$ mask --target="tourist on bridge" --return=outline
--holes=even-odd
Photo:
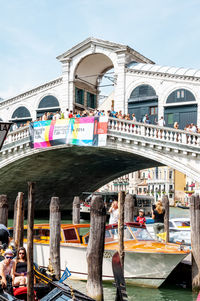
[[[138,121],[137,120],[134,113],[132,115],[132,121],[134,122]]]
[[[158,121],[158,126],[162,127],[165,126],[165,121],[162,115],[161,117]]]
[[[112,203],[112,204],[109,210],[110,215],[109,224],[113,224],[118,223],[119,213],[118,207],[118,203],[115,199]]]
[[[154,226],[153,226],[156,237],[157,235],[158,234],[164,232],[164,219],[165,211],[163,207],[162,202],[159,200],[156,204],[156,208],[154,209],[152,213],[152,217],[154,220]]]

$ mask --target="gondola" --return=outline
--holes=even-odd
[[[61,296],[64,300],[87,301],[95,301],[91,298],[77,290],[74,289],[66,284],[60,282],[55,280],[54,275],[49,274],[47,270],[43,268],[39,268],[35,263],[33,267],[34,271],[35,282],[34,287],[34,301],[39,301],[37,300],[43,301],[60,300]],[[27,300],[27,286],[16,287],[12,287],[12,281],[11,277],[7,277],[7,287],[5,291],[0,284],[0,300],[4,301],[8,301]]]

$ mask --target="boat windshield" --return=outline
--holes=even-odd
[[[175,224],[178,228],[185,227],[190,227],[190,221],[176,221],[174,222]]]
[[[118,228],[112,228],[114,229],[109,229],[105,231],[105,243],[110,243],[119,241],[118,240]],[[130,240],[134,240],[135,239],[131,232],[130,233],[129,227],[125,226],[124,227],[124,241]]]
[[[131,230],[133,234],[136,239],[137,240],[141,240],[150,241],[154,240],[151,236],[149,232],[148,233],[147,229],[143,228],[130,227],[130,231]]]

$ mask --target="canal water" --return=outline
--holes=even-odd
[[[133,301],[189,301],[189,300],[193,301],[197,299],[197,294],[192,293],[191,290],[181,287],[175,286],[177,285],[171,286],[165,285],[158,289],[142,288],[130,286],[127,287],[128,300]],[[114,301],[115,299],[116,290],[112,284],[104,284],[104,301]],[[185,209],[174,208],[170,208],[170,217],[189,217],[189,210]],[[86,282],[80,281],[73,281],[69,278],[67,281],[68,284],[73,286],[74,289],[78,289],[84,293],[86,293]],[[41,219],[37,219],[34,223],[48,223],[48,220]],[[69,223],[72,221],[69,219],[63,219],[61,223]],[[12,220],[9,220],[9,226],[12,226]],[[84,224],[89,221],[83,221]]]

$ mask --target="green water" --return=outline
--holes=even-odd
[[[196,300],[197,294],[192,293],[189,289],[180,288],[175,286],[164,286],[159,289],[142,288],[130,286],[127,287],[128,299],[131,301],[183,301]],[[105,284],[104,287],[104,300],[109,301],[114,301],[115,299],[116,290],[113,285]],[[189,210],[187,210],[176,208],[170,208],[170,217],[189,217]],[[86,282],[78,281],[73,281],[69,278],[66,282],[74,287],[72,288],[78,289],[84,293],[86,293]],[[35,219],[35,223],[48,223],[48,219]],[[63,219],[61,223],[69,223],[72,221],[69,219]],[[9,220],[7,225],[12,226],[13,221]],[[87,223],[89,221],[80,221],[83,223]],[[25,222],[26,224],[26,219]]]

